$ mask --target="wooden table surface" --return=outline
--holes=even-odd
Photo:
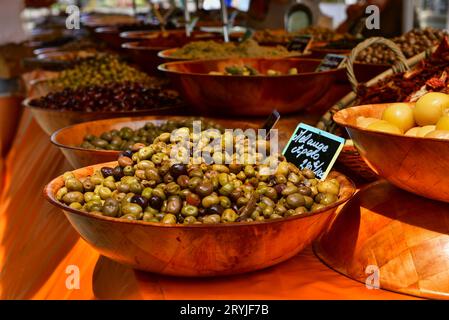
[[[217,278],[195,279],[169,277],[135,271],[100,256],[79,237],[60,210],[51,206],[42,196],[42,189],[47,182],[70,168],[59,150],[50,143],[48,137],[31,118],[29,114],[25,112],[12,148],[6,158],[0,158],[1,191],[0,200],[0,299],[7,299],[410,299],[411,297],[381,290],[369,290],[364,284],[356,282],[329,269],[316,258],[310,247],[288,261],[262,271],[236,276]],[[80,270],[80,289],[67,289],[66,282],[74,265]],[[299,119],[288,119],[280,123],[279,127],[283,130],[293,130]],[[310,119],[304,121],[312,123]]]

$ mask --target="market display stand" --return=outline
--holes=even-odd
[[[315,257],[310,247],[291,259],[274,267],[256,272],[230,277],[196,279],[168,277],[133,270],[100,256],[80,238],[59,209],[51,206],[42,196],[42,190],[46,182],[70,168],[60,151],[50,143],[48,137],[26,111],[22,117],[19,129],[11,150],[4,162],[6,168],[3,175],[4,186],[1,190],[0,203],[0,235],[1,239],[0,260],[0,299],[7,299],[408,299],[412,297],[381,290],[370,290],[364,285],[339,274],[328,268]],[[80,288],[67,289],[67,284],[71,285],[70,279],[74,266],[79,268],[80,278]],[[301,119],[286,119],[278,126],[289,133]]]

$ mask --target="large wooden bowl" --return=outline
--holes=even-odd
[[[170,107],[170,106],[137,111],[115,112],[90,112],[64,111],[52,110],[31,106],[30,103],[31,99],[26,99],[23,103],[25,107],[29,108],[31,112],[41,128],[49,135],[51,135],[56,131],[60,129],[74,124],[96,120],[112,118],[138,116],[172,114],[181,113],[184,111],[182,107]]]
[[[171,31],[166,31],[167,35],[163,36],[161,32],[144,32],[140,31],[123,33],[122,36],[130,38],[135,37],[136,41],[122,43],[123,52],[130,57],[132,61],[149,74],[158,74],[158,66],[166,61],[157,55],[161,51],[171,48],[181,46],[193,41],[218,39],[218,35],[209,33],[199,32],[193,32],[190,38],[186,36],[185,31],[179,30],[175,30]],[[143,38],[138,38],[140,36]]]
[[[340,181],[341,187],[340,199],[337,203],[316,212],[267,222],[238,223],[210,225],[168,225],[138,221],[126,221],[83,212],[69,208],[56,200],[55,192],[64,185],[62,175],[52,181],[45,187],[44,193],[49,202],[62,209],[70,222],[84,240],[106,257],[137,269],[168,275],[196,277],[201,276],[218,276],[243,273],[265,268],[276,264],[291,258],[312,242],[326,227],[337,207],[353,195],[354,187],[351,181],[341,174],[334,172],[330,175]],[[94,170],[106,166],[116,166],[114,162],[83,168],[73,171],[78,178],[93,174]]]
[[[429,298],[449,299],[449,204],[423,198],[399,189],[384,180],[372,183],[360,191],[343,207],[329,227],[315,243],[314,247],[317,254],[327,265],[351,278],[371,286],[407,294]]]
[[[322,96],[330,90],[332,86],[344,72],[342,69],[319,72],[313,72],[319,64],[320,60],[297,58],[235,58],[233,59],[201,60],[192,61],[170,62],[159,66],[159,68],[170,76],[174,84],[183,95],[186,101],[200,114],[218,114],[237,116],[268,116],[275,107],[282,114],[294,113],[307,108],[313,108],[314,103],[319,101]],[[274,76],[242,76],[210,75],[210,71],[224,71],[225,67],[235,65],[250,65],[264,75],[268,69],[278,70],[286,75]],[[299,75],[288,75],[288,70],[293,67],[297,68]]]
[[[183,120],[187,117],[173,116],[147,116],[145,117],[129,117],[92,121],[77,124],[63,128],[55,132],[51,136],[51,142],[61,149],[62,152],[73,168],[79,168],[100,163],[114,161],[117,159],[121,151],[105,150],[97,150],[87,149],[79,147],[83,140],[84,136],[91,134],[98,136],[103,132],[115,129],[120,129],[124,127],[129,127],[135,130],[143,127],[146,123],[150,122],[159,125],[169,120]],[[218,124],[227,129],[239,128],[244,129],[250,128],[257,129],[259,126],[247,122],[222,119],[204,119]]]
[[[360,116],[380,118],[384,109],[392,104],[379,104],[377,105],[367,105],[348,108],[340,111],[334,115],[334,121],[340,125],[345,126],[349,134],[361,156],[370,168],[376,173],[398,187],[405,190],[431,199],[449,202],[449,185],[446,180],[449,170],[449,141],[439,139],[412,137],[366,130],[356,126],[356,119]]]

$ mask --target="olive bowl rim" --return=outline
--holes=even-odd
[[[183,118],[187,119],[192,116],[163,115],[159,116],[166,118],[162,118],[144,119],[147,117],[158,117],[159,115],[142,115],[140,116],[132,116],[94,120],[73,124],[59,129],[53,132],[50,136],[50,142],[58,148],[72,150],[76,151],[93,153],[98,154],[108,154],[112,155],[116,154],[117,156],[125,150],[100,150],[83,148],[79,146],[76,146],[64,144],[57,141],[58,136],[64,131],[68,130],[81,125],[85,125],[93,124],[104,121],[105,122],[113,120],[115,124],[121,124],[137,121],[143,121],[155,123],[156,122],[166,122],[172,120],[177,120]],[[243,120],[231,120],[240,125],[245,124],[248,128],[255,127],[251,129],[256,129],[257,125]],[[216,121],[219,119],[207,117],[202,117],[197,120],[201,121],[206,120]],[[241,129],[243,128],[237,127],[232,129]],[[125,121],[126,118],[129,121]]]
[[[237,227],[260,226],[287,222],[316,215],[323,213],[337,210],[339,206],[345,203],[353,197],[356,191],[355,183],[348,177],[337,171],[333,170],[330,174],[336,175],[335,178],[341,178],[345,187],[344,192],[335,203],[315,211],[304,214],[296,215],[285,218],[274,219],[267,221],[259,222],[255,221],[251,222],[220,223],[214,224],[166,224],[158,222],[148,222],[141,220],[127,220],[95,214],[71,208],[57,200],[52,190],[53,185],[62,180],[63,176],[61,175],[50,181],[43,189],[43,194],[46,200],[51,204],[61,209],[64,213],[68,211],[70,213],[107,222],[122,224],[138,225],[157,228],[181,228],[185,229],[198,228],[228,228]],[[75,172],[83,169],[95,167],[99,168],[105,166],[110,166],[117,165],[118,161],[113,161],[85,167],[70,171]]]
[[[283,74],[274,76],[264,75],[249,76],[239,75],[229,75],[213,74],[170,70],[166,67],[168,66],[189,63],[205,63],[235,60],[272,60],[287,61],[291,60],[296,61],[309,61],[318,62],[323,61],[320,59],[304,58],[300,56],[288,56],[284,57],[275,57],[243,58],[235,57],[231,58],[207,59],[186,59],[180,58],[173,61],[163,63],[158,66],[158,70],[170,74],[174,74],[184,76],[204,76],[217,78],[238,79],[253,79],[277,81],[278,79],[299,78],[317,76],[329,76],[336,77],[339,72],[345,68],[340,68],[316,72],[306,72],[295,74]],[[158,55],[162,52],[161,50]]]
[[[31,101],[35,100],[41,97],[28,97],[22,101],[22,105],[27,108],[41,111],[50,112],[56,114],[60,113],[61,114],[84,115],[123,115],[124,118],[127,115],[148,115],[152,112],[157,112],[161,111],[174,110],[187,107],[185,103],[178,106],[166,106],[148,109],[135,110],[123,111],[94,111],[90,112],[84,111],[62,110],[58,110],[39,107],[31,105]]]

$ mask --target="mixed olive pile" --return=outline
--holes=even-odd
[[[89,134],[84,137],[83,141],[80,145],[80,147],[88,149],[107,150],[131,150],[134,144],[139,143],[146,145],[153,143],[154,139],[163,133],[169,133],[178,128],[187,127],[192,131],[193,121],[201,120],[201,128],[208,129],[216,128],[222,131],[222,128],[218,125],[209,121],[192,118],[191,119],[177,120],[169,120],[159,125],[152,122],[148,122],[141,128],[134,130],[128,127],[124,127],[119,130],[112,130],[104,132],[98,136]]]
[[[428,27],[424,29],[414,29],[399,37],[393,38],[392,40],[401,50],[404,54],[406,58],[410,58],[435,46],[443,39],[446,34],[445,31]],[[363,50],[358,56],[357,61],[368,63],[383,64],[390,64],[395,62],[397,58],[393,52],[383,45],[379,44],[375,44]]]
[[[223,134],[216,130],[205,131],[195,137],[186,127],[175,130],[176,134],[164,133],[157,137],[150,146],[134,145],[134,152],[125,150],[119,158],[117,167],[103,167],[90,176],[79,179],[71,172],[63,174],[64,186],[57,191],[56,198],[71,208],[105,216],[131,220],[139,220],[169,224],[210,224],[236,222],[262,221],[298,215],[317,210],[336,202],[340,191],[339,181],[332,179],[320,182],[311,170],[301,170],[278,155],[271,155],[264,160],[274,157],[280,161],[274,174],[266,172],[268,166],[244,136]],[[183,151],[173,138],[184,134],[190,135],[189,145],[196,141],[197,150],[208,150],[215,162],[208,164],[203,161],[196,164],[192,157],[187,164],[171,161],[170,156],[175,149],[175,155]],[[231,156],[222,149],[213,151],[209,141],[218,141],[223,146],[230,141],[235,143],[235,153]],[[230,164],[218,164],[217,159],[223,159],[228,157],[233,159]],[[257,143],[259,149],[263,143],[267,147],[268,143],[264,140]],[[252,165],[251,159],[261,159]]]
[[[76,65],[72,68],[62,71],[57,78],[50,80],[49,84],[52,86],[61,88],[78,89],[84,87],[108,84],[111,83],[136,82],[142,83],[148,85],[159,85],[162,80],[151,77],[122,61],[118,56],[110,54],[101,54],[84,60]]]
[[[170,89],[164,89],[156,87],[148,87],[140,83],[132,82],[127,82],[123,83],[113,83],[100,86],[93,86],[76,89],[71,89],[67,88],[60,91],[52,92],[42,97],[30,101],[31,106],[61,111],[104,112],[118,112],[143,110],[166,107],[177,107],[183,104],[178,92]]]

